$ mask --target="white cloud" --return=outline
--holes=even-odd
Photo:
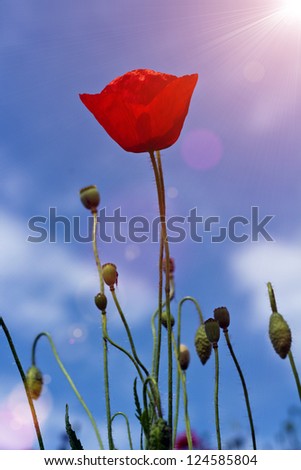
[[[82,302],[91,302],[98,290],[99,282],[91,248],[91,256],[86,260],[74,250],[74,246],[67,244],[63,245],[58,243],[30,243],[26,241],[28,235],[26,221],[14,217],[0,210],[1,223],[0,242],[0,262],[2,269],[0,276],[1,308],[2,315],[8,315],[11,325],[22,327],[34,323],[36,329],[42,328],[44,330],[60,322],[60,328],[71,320],[68,312],[68,302],[81,307]],[[133,324],[139,324],[152,308],[156,296],[151,287],[139,276],[128,272],[127,267],[121,264],[118,268],[120,276],[120,283],[117,292],[128,319]]]

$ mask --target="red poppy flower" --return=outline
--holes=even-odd
[[[188,450],[188,442],[187,437],[185,432],[177,436],[175,444],[175,449],[180,450]],[[201,449],[206,449],[208,448],[202,440],[196,434],[192,432],[192,436],[191,434],[193,447],[194,450]]]
[[[190,100],[198,78],[197,74],[187,75],[180,77],[145,69],[131,71],[115,79],[105,87],[100,94],[81,94],[80,99],[107,132],[124,150],[137,153],[159,150],[169,147],[176,142],[179,136],[189,109]]]

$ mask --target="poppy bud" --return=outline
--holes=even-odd
[[[86,208],[92,211],[92,212],[96,212],[98,206],[100,202],[100,196],[96,186],[95,185],[91,185],[80,190],[80,197],[81,201],[85,208]]]
[[[161,317],[161,321],[163,326],[166,328],[168,327],[167,311],[163,311]],[[171,326],[172,327],[174,326],[175,322],[175,320],[172,314],[170,314]]]
[[[34,400],[38,399],[41,393],[43,384],[43,377],[41,372],[36,366],[32,365],[28,370],[26,376],[26,380],[30,395]]]
[[[270,317],[269,328],[269,333],[270,339],[275,350],[278,355],[283,359],[286,357],[290,350],[292,340],[291,331],[287,323],[284,319],[282,315],[276,312],[273,312]]]
[[[170,450],[170,444],[171,434],[170,429],[167,423],[163,418],[159,418],[151,427],[150,431],[149,442],[149,450]]]
[[[207,335],[209,341],[214,345],[216,345],[219,340],[220,336],[220,330],[219,323],[215,320],[212,318],[207,319],[204,324],[205,326],[206,335]]]
[[[98,309],[102,311],[105,311],[107,306],[107,296],[106,298],[105,294],[99,293],[95,296],[94,301],[95,299],[95,303]]]
[[[183,344],[180,345],[179,356],[179,360],[180,366],[182,370],[187,370],[188,367],[190,362],[190,353],[188,348]]]
[[[174,258],[169,258],[169,271],[170,275],[174,275],[173,274],[175,270],[175,263]],[[164,257],[163,262],[163,271],[166,272],[166,260]]]
[[[220,328],[225,329],[223,330],[227,329],[230,323],[230,315],[228,309],[225,307],[219,307],[214,310],[214,317],[216,321],[218,321]]]
[[[111,263],[107,263],[102,266],[102,274],[104,282],[113,290],[114,289],[114,285],[117,284],[118,278],[118,274],[117,269],[115,264]]]
[[[203,365],[207,362],[210,357],[212,349],[212,346],[206,335],[205,328],[204,324],[202,324],[197,330],[195,337],[195,345],[196,351]]]

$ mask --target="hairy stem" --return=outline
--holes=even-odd
[[[251,432],[252,439],[253,449],[256,450],[256,439],[254,426],[250,403],[249,396],[245,380],[240,366],[233,349],[228,332],[225,328],[224,333],[226,341],[226,342],[232,358],[234,362],[242,384],[247,410],[249,421]]]
[[[107,421],[108,441],[110,450],[114,450],[115,448],[113,440],[112,429],[111,409],[110,404],[109,382],[108,359],[107,336],[107,323],[106,314],[102,312],[102,321],[103,343],[103,358],[104,374],[105,396],[106,409]]]
[[[218,349],[217,345],[213,345],[214,350],[215,354],[215,385],[214,396],[215,418],[216,434],[217,438],[218,450],[222,450],[221,439],[220,427],[219,412],[219,358]]]

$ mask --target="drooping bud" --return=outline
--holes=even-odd
[[[269,326],[269,333],[270,339],[274,348],[276,352],[282,359],[286,358],[286,357],[289,352],[291,347],[292,339],[291,331],[287,323],[284,319],[282,315],[277,312],[273,312],[270,317]]]
[[[205,326],[206,335],[207,335],[209,341],[214,345],[216,345],[219,340],[220,336],[220,329],[218,321],[217,321],[212,318],[207,319],[204,324]]]
[[[163,311],[161,317],[161,321],[163,326],[166,328],[168,327],[167,312],[165,311]],[[173,327],[175,323],[175,320],[172,314],[170,314],[171,323],[171,327]]]
[[[91,185],[80,190],[80,197],[81,201],[85,208],[92,211],[92,212],[96,212],[98,206],[100,202],[100,195],[95,185]]]
[[[174,272],[175,270],[175,263],[174,258],[169,258],[169,272],[172,277]],[[166,260],[164,257],[163,262],[163,270],[166,274]]]
[[[118,283],[118,274],[116,265],[112,263],[107,263],[102,266],[102,274],[104,282],[109,286],[111,290],[114,290],[114,285]]]
[[[31,396],[34,400],[38,399],[41,393],[43,385],[43,377],[41,372],[36,366],[32,365],[28,370],[26,374],[26,381],[28,386],[29,392]]]
[[[188,367],[190,362],[190,354],[189,350],[186,345],[182,344],[180,345],[179,356],[179,360],[180,366],[182,370],[187,370]]]
[[[163,418],[159,418],[151,427],[150,431],[149,442],[149,450],[169,450],[170,448],[171,432],[169,427],[167,423]]]
[[[218,321],[220,328],[223,328],[221,329],[226,330],[228,327],[230,323],[230,315],[228,309],[225,307],[219,307],[214,310],[214,317],[216,321]]]
[[[204,324],[201,324],[197,330],[195,337],[195,345],[196,351],[203,365],[207,362],[210,357],[212,350],[212,346],[210,342],[207,337]]]
[[[107,306],[107,296],[106,298],[105,294],[99,293],[95,296],[94,301],[95,299],[95,303],[98,309],[102,311],[105,311]]]

